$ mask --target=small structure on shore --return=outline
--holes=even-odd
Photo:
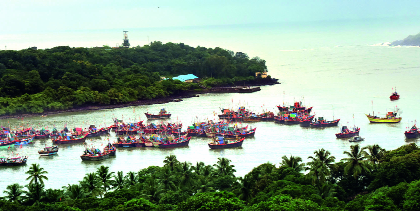
[[[183,82],[187,82],[189,83],[194,82],[198,82],[198,80],[199,78],[193,74],[189,74],[185,75],[180,75],[171,79],[175,80],[179,80]]]

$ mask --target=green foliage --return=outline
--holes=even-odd
[[[404,210],[410,211],[415,210],[420,210],[420,180],[416,181],[414,181],[409,184],[408,187],[408,188],[404,196],[405,202],[404,200],[403,206]]]
[[[232,192],[222,192],[204,193],[200,193],[193,196],[178,205],[177,210],[187,211],[189,210],[193,211],[208,210],[242,210],[244,207],[244,202],[238,199]]]
[[[125,103],[140,100],[145,100],[181,94],[201,89],[199,84],[168,80],[161,80],[161,76],[169,78],[182,74],[193,74],[204,80],[202,84],[206,87],[225,85],[232,85],[236,82],[255,81],[255,72],[267,70],[264,60],[257,58],[249,59],[245,53],[238,52],[234,57],[233,52],[219,48],[214,49],[201,47],[195,48],[182,44],[154,42],[150,45],[135,48],[113,49],[106,46],[102,48],[73,48],[62,46],[44,50],[37,50],[27,49],[19,51],[0,51],[0,96],[0,100],[7,103],[0,102],[0,115],[22,113],[41,113],[45,111],[53,111],[94,104],[114,104]]]

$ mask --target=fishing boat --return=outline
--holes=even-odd
[[[352,137],[350,140],[349,138],[349,142],[357,142],[364,141],[364,138],[363,138],[359,136],[356,136]]]
[[[49,147],[44,147],[44,149],[43,150],[39,150],[38,153],[42,156],[46,156],[55,155],[57,154],[59,149],[58,146],[53,146]]]
[[[166,108],[162,108],[159,113],[160,114],[151,114],[147,112],[148,113],[145,113],[146,116],[148,120],[157,119],[165,119],[170,118],[171,114],[167,113],[168,112],[164,109]]]
[[[401,97],[400,96],[397,92],[395,87],[395,91],[391,94],[390,99],[391,101],[396,100],[397,100]]]
[[[24,157],[20,157],[4,158],[0,158],[0,166],[21,166],[26,164],[27,162],[28,157],[26,156]]]
[[[111,127],[97,129],[95,126],[96,125],[90,125],[88,133],[87,138],[91,137],[95,137],[103,135],[109,134],[109,132],[111,129]]]
[[[139,142],[135,137],[131,136],[127,136],[126,138],[122,137],[118,137],[117,142],[113,143],[113,147],[114,146],[118,148],[124,148],[137,147],[141,147],[141,145],[135,145],[139,143]]]
[[[358,136],[360,131],[360,128],[356,127],[352,130],[348,129],[348,127],[346,126],[342,126],[341,132],[336,134],[335,134],[337,138],[348,138],[356,136]]]
[[[323,117],[318,117],[318,120],[315,120],[315,122],[311,122],[310,125],[311,128],[315,128],[330,127],[337,126],[340,120],[341,119],[338,119],[330,121],[324,120]]]
[[[15,146],[14,142],[13,141],[5,140],[0,140],[0,149],[4,149],[8,148],[7,149]]]
[[[420,136],[420,132],[418,128],[417,129],[416,125],[413,125],[410,130],[404,132],[405,136],[407,139],[418,138]]]
[[[56,138],[53,138],[52,140],[54,144],[66,144],[81,143],[85,142],[87,134],[87,133],[80,135],[72,135],[71,133],[67,133],[66,136],[60,136]]]
[[[189,142],[191,138],[192,137],[181,136],[181,137],[171,140],[165,140],[161,142],[158,144],[158,148],[171,148],[184,147],[188,146]]]
[[[108,143],[108,145],[104,148],[104,152],[107,153],[109,153],[110,156],[115,156],[116,154],[116,147],[114,146],[110,143]]]
[[[311,111],[313,107],[309,107],[309,108],[302,106],[302,102],[295,102],[293,106],[288,107],[283,105],[284,106],[277,106],[280,112],[285,113],[297,113],[297,112],[301,113],[305,113],[309,114]]]
[[[84,154],[80,156],[83,162],[84,161],[100,161],[109,158],[110,154],[111,153],[102,152],[98,149],[91,148],[93,149],[85,149]]]
[[[208,143],[208,145],[210,148],[211,149],[221,149],[232,148],[241,147],[245,139],[244,137],[235,139],[233,140],[227,140],[222,136],[218,136],[214,137],[212,142]]]
[[[256,128],[252,128],[254,129],[246,130],[238,129],[232,133],[217,134],[217,135],[221,135],[228,138],[237,137],[253,137],[255,134]]]
[[[388,112],[385,117],[378,117],[373,115],[367,114],[365,114],[371,123],[399,123],[402,119],[402,117],[397,117],[397,112]]]

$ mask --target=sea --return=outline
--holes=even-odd
[[[144,112],[157,113],[163,107],[172,114],[171,120],[162,122],[181,122],[185,130],[191,123],[211,120],[217,121],[222,108],[238,109],[241,105],[257,113],[268,111],[278,112],[277,105],[291,105],[297,101],[308,107],[313,107],[313,113],[328,120],[340,119],[340,126],[322,129],[303,128],[298,125],[283,125],[272,122],[235,123],[239,126],[257,127],[255,137],[246,139],[242,147],[234,149],[212,150],[207,145],[209,140],[205,138],[192,138],[188,147],[172,149],[144,148],[118,149],[116,157],[98,162],[82,162],[80,156],[85,148],[84,144],[60,145],[58,156],[40,157],[37,152],[45,146],[51,146],[51,140],[37,140],[30,146],[16,147],[12,150],[4,149],[0,151],[0,157],[29,156],[28,165],[18,167],[0,167],[0,196],[7,186],[14,183],[27,184],[25,173],[33,163],[37,163],[48,172],[46,188],[58,188],[80,182],[86,174],[95,171],[101,165],[108,166],[111,171],[135,172],[149,166],[162,166],[166,156],[175,155],[179,161],[195,164],[201,161],[208,165],[214,165],[220,157],[228,158],[235,167],[237,176],[243,176],[259,165],[269,162],[278,166],[282,156],[300,156],[306,163],[316,150],[323,148],[331,152],[337,161],[345,157],[343,151],[349,151],[352,144],[346,139],[336,139],[335,134],[344,126],[361,128],[360,134],[365,140],[359,143],[362,147],[377,144],[388,151],[410,143],[417,143],[419,139],[407,140],[403,133],[420,119],[420,82],[420,47],[388,46],[389,42],[420,32],[420,21],[374,19],[370,20],[297,22],[167,28],[118,29],[48,32],[24,32],[17,34],[7,34],[0,32],[0,49],[20,49],[36,46],[41,49],[64,45],[75,47],[116,46],[122,44],[123,30],[127,30],[131,46],[142,46],[154,41],[181,43],[195,47],[200,46],[210,48],[218,47],[247,54],[250,58],[258,57],[266,61],[269,75],[278,79],[281,84],[260,87],[262,91],[251,93],[201,94],[197,97],[184,99],[180,102],[68,113],[22,118],[0,119],[0,125],[14,129],[25,127],[56,129],[80,127],[87,128],[91,125],[102,127],[111,125],[115,117],[126,122],[143,121],[147,123],[161,123],[162,121],[147,121]],[[388,112],[397,110],[403,120],[398,124],[370,124],[365,114],[384,116]],[[87,139],[86,146],[101,148],[117,139],[112,132],[109,136]],[[402,96],[396,101],[390,101],[389,97],[395,89]]]

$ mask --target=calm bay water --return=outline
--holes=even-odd
[[[361,128],[360,135],[366,139],[359,144],[363,146],[375,144],[389,150],[418,140],[406,140],[403,134],[407,127],[411,127],[420,116],[420,97],[418,93],[420,73],[420,48],[414,47],[371,46],[371,44],[388,41],[379,36],[368,37],[359,42],[344,40],[345,45],[341,45],[334,33],[323,33],[325,37],[317,39],[306,38],[301,43],[295,37],[290,44],[285,38],[291,34],[299,34],[304,37],[302,32],[295,30],[285,35],[280,35],[280,29],[263,29],[264,32],[241,29],[236,31],[227,29],[213,41],[207,41],[207,45],[224,46],[228,49],[246,52],[253,56],[257,55],[266,60],[270,75],[280,79],[281,85],[264,86],[260,92],[245,94],[203,94],[196,98],[188,98],[181,102],[72,113],[26,118],[22,120],[14,119],[0,119],[0,124],[14,128],[29,125],[39,129],[43,127],[51,130],[54,126],[61,130],[66,123],[69,128],[78,127],[86,128],[90,125],[103,126],[111,125],[113,116],[128,122],[142,120],[147,121],[144,112],[156,113],[162,108],[166,108],[172,115],[171,122],[182,122],[185,128],[192,123],[197,121],[216,120],[221,108],[236,108],[242,105],[257,113],[266,110],[277,112],[276,105],[284,104],[289,105],[296,101],[302,101],[304,105],[312,107],[317,117],[321,116],[327,119],[340,118],[341,125],[356,126]],[[247,124],[257,128],[255,137],[246,139],[241,149],[211,150],[207,147],[208,138],[192,138],[189,147],[165,150],[152,148],[118,150],[116,157],[100,162],[82,162],[80,156],[85,147],[81,144],[60,145],[59,155],[51,157],[39,157],[37,151],[45,145],[51,145],[51,140],[36,140],[33,145],[15,149],[14,154],[29,155],[28,166],[0,168],[0,190],[4,190],[6,186],[16,182],[26,184],[26,172],[32,163],[38,163],[49,172],[46,188],[57,188],[80,181],[86,173],[93,172],[101,165],[109,166],[111,171],[137,171],[152,165],[162,166],[165,157],[172,154],[176,155],[179,160],[194,163],[202,161],[209,165],[216,163],[218,157],[227,157],[237,169],[236,176],[243,176],[255,167],[267,161],[278,165],[283,155],[301,156],[305,163],[315,150],[322,148],[329,150],[338,160],[344,157],[343,151],[348,150],[351,144],[345,140],[336,139],[334,134],[339,131],[339,127],[320,129],[302,128],[298,125],[291,126],[275,124],[274,122],[260,122]],[[398,124],[370,124],[364,114],[375,112],[380,117],[388,111],[393,111],[397,106],[402,112],[402,122]],[[86,144],[102,148],[104,144],[117,140],[112,132],[109,137],[88,139]],[[389,96],[395,86],[401,96],[400,100],[391,102]],[[338,37],[345,37],[346,30],[340,30]],[[7,150],[1,150],[0,155],[11,155]],[[238,43],[230,43],[236,34]],[[179,42],[189,43],[181,38]],[[333,42],[326,44],[330,37]],[[226,40],[220,39],[225,34]],[[200,41],[192,39],[192,43]],[[312,36],[315,32],[310,30]],[[252,42],[239,42],[248,40]]]

